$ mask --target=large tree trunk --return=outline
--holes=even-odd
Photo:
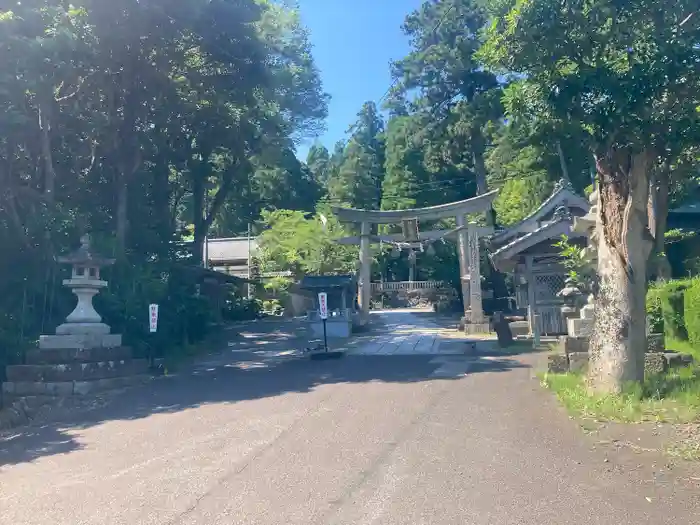
[[[598,245],[598,291],[596,299],[595,324],[590,346],[589,386],[592,391],[600,393],[620,393],[627,382],[641,382],[644,377],[644,357],[646,346],[646,324],[645,301],[647,286],[647,260],[654,244],[648,230],[647,204],[649,187],[650,156],[647,152],[635,153],[624,150],[612,150],[596,156],[598,179],[599,203],[596,235],[593,240]]]
[[[116,255],[120,258],[124,256],[126,251],[126,241],[128,226],[128,197],[129,193],[128,182],[122,171],[119,175],[119,182],[117,194],[116,227],[115,225],[116,235]]]
[[[50,103],[46,102],[38,107],[38,122],[40,133],[40,146],[42,159],[44,179],[43,183],[44,197],[47,203],[52,204],[55,200],[55,189],[56,173],[54,168],[51,144],[51,110]]]
[[[487,180],[487,173],[484,156],[485,154],[485,139],[480,128],[472,131],[471,136],[471,142],[473,162],[477,188],[477,195],[482,195],[488,191]],[[486,222],[489,227],[495,225],[495,212],[492,208],[486,212]]]
[[[141,165],[141,154],[136,135],[136,128],[138,105],[137,82],[135,77],[128,76],[131,69],[127,69],[124,76],[126,93],[124,97],[122,110],[123,116],[119,124],[115,138],[115,149],[117,156],[118,179],[116,225],[116,247],[117,257],[121,258],[125,256],[127,248],[129,197],[130,190],[134,176]],[[114,111],[119,112],[115,106]]]
[[[561,169],[562,173],[562,179],[566,181],[570,181],[570,179],[565,155],[563,149],[561,145],[561,141],[558,140],[556,144]]]
[[[484,159],[485,149],[485,141],[482,133],[480,129],[479,129],[472,132],[471,140],[472,144],[472,152],[475,175],[476,175],[477,195],[483,194],[487,192],[487,172]]]
[[[204,219],[205,209],[205,187],[204,183],[205,177],[203,172],[208,166],[208,159],[198,163],[202,171],[194,174],[194,178],[192,184],[193,212],[194,239],[193,254],[197,263],[207,267],[207,261],[205,261],[204,246],[206,235]]]
[[[671,268],[665,252],[665,236],[667,225],[669,198],[669,179],[670,175],[668,162],[664,164],[654,171],[654,176],[651,181],[648,205],[649,229],[654,238],[654,247],[650,261],[650,276],[656,280],[663,281],[671,279]]]
[[[163,158],[158,160],[153,169],[153,179],[152,194],[156,227],[158,234],[160,245],[158,252],[160,257],[164,258],[168,255],[170,243],[173,237],[170,208],[171,195],[169,181],[169,167]]]
[[[209,180],[211,169],[209,162],[209,152],[201,157],[207,159],[199,162],[199,170],[194,175],[192,183],[193,193],[194,254],[198,261],[203,261],[206,266],[204,245],[209,231],[215,219],[231,190],[237,170],[251,168],[247,163],[236,160],[233,165],[221,173],[221,179],[217,190],[212,199],[211,204],[206,203],[206,192],[205,181]]]
[[[128,216],[129,206],[129,195],[131,184],[135,174],[140,167],[141,163],[141,152],[137,150],[133,155],[133,164],[129,165],[124,162],[118,162],[118,183],[117,200],[116,223],[116,254],[120,259],[126,255],[127,239],[129,224]]]

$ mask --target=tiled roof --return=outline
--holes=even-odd
[[[502,244],[519,235],[525,233],[532,233],[538,230],[537,223],[550,213],[564,204],[568,207],[574,207],[579,208],[587,212],[590,208],[590,204],[588,200],[575,193],[569,183],[560,181],[553,192],[540,206],[524,219],[517,223],[495,234],[492,238],[492,243],[497,244]]]
[[[540,243],[545,240],[558,238],[564,234],[570,237],[580,237],[585,235],[573,231],[573,223],[570,216],[555,217],[554,220],[548,222],[535,230],[515,239],[509,243],[501,247],[491,254],[490,257],[494,265],[498,269],[500,264],[512,258],[527,249]]]

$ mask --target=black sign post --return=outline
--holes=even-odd
[[[324,351],[328,353],[327,336],[327,321],[328,315],[327,292],[321,292],[318,294],[319,306],[319,317],[321,318],[323,326],[324,344]]]
[[[327,320],[328,319],[324,318],[322,319],[323,325],[324,344],[324,348],[325,352],[328,352],[327,335]]]

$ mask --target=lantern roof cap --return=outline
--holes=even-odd
[[[107,266],[114,264],[115,259],[106,258],[94,252],[90,245],[91,240],[89,234],[84,234],[80,240],[81,244],[79,248],[73,252],[66,255],[56,257],[56,262],[76,265],[81,264],[98,267]]]

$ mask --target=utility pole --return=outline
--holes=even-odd
[[[252,297],[252,290],[250,281],[251,277],[251,265],[252,261],[251,252],[251,224],[252,223],[248,222],[247,231],[247,243],[248,247],[247,266],[247,276],[248,280],[247,291],[249,301]]]
[[[208,200],[208,189],[205,181],[203,200],[202,216],[195,218],[204,226],[206,226],[206,221],[205,219],[207,214]],[[203,250],[204,254],[204,261],[202,261],[203,268],[209,269],[209,251],[208,246],[209,242],[208,231],[208,227],[203,240],[204,244]]]

